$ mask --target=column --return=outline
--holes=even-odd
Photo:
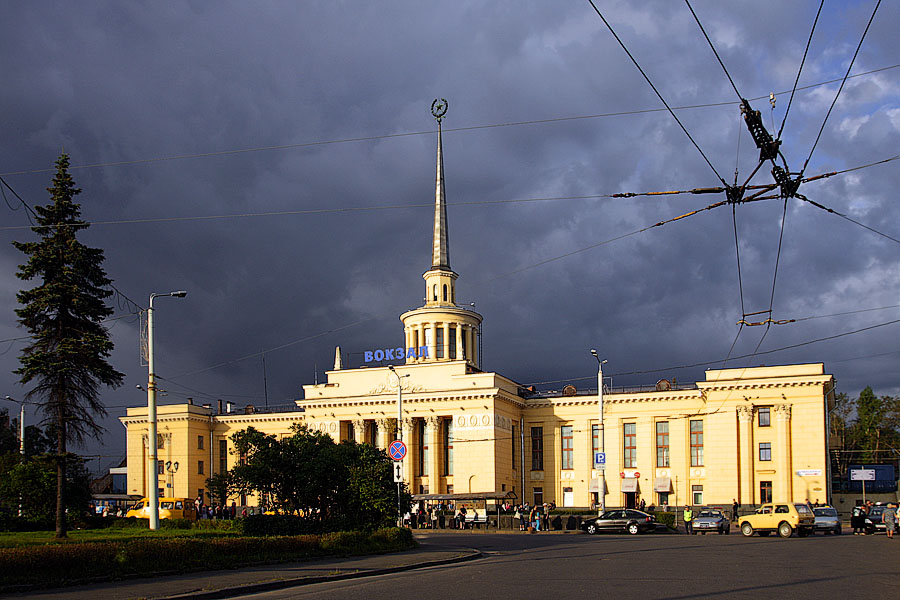
[[[465,332],[465,327],[461,324],[457,324],[456,329],[456,356],[458,360],[462,360],[464,358],[463,349],[463,336]]]
[[[413,481],[415,474],[414,464],[415,458],[415,453],[413,436],[414,430],[414,419],[410,418],[404,418],[402,422],[403,440],[407,447],[407,454],[403,461],[403,474],[404,480],[409,486],[410,492],[414,494],[419,492],[414,488]]]
[[[389,419],[383,418],[376,421],[378,429],[376,442],[378,449],[387,449],[390,443],[394,438],[390,435],[391,431],[390,430],[392,421]]]
[[[443,326],[443,352],[445,360],[449,360],[450,356],[450,335],[449,337],[450,326],[447,322]]]
[[[478,330],[477,326],[471,329],[471,336],[472,362],[476,367],[480,368],[480,357],[478,351]]]
[[[756,496],[754,472],[753,428],[754,410],[753,406],[742,406],[737,408],[737,413],[739,424],[739,437],[738,441],[739,449],[739,494],[738,499],[741,505],[754,505]]]
[[[787,502],[793,501],[792,476],[791,420],[791,414],[792,406],[788,404],[774,406],[778,429],[777,433],[778,447],[773,449],[777,457],[777,462],[779,489],[773,490],[773,500]]]
[[[439,450],[441,438],[441,417],[432,416],[427,418],[426,425],[428,429],[429,441],[429,493],[435,494],[441,492],[441,472],[440,463],[441,451]]]
[[[354,440],[357,444],[365,442],[365,421],[362,419],[357,419],[352,421],[353,428]]]
[[[418,345],[419,349],[426,344],[425,340],[426,340],[425,330],[426,328],[424,323],[419,326],[419,336]],[[418,362],[425,360],[419,354]],[[417,351],[418,353],[418,348]]]

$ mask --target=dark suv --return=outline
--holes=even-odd
[[[626,532],[632,535],[649,531],[656,531],[656,517],[641,511],[630,509],[618,509],[604,512],[601,516],[585,519],[581,525],[581,529],[590,534],[605,532],[614,532],[619,533]]]

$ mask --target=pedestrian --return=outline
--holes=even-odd
[[[894,530],[897,519],[897,513],[895,505],[893,503],[889,503],[882,513],[882,519],[885,526],[888,539],[893,539]]]
[[[645,511],[646,507],[646,503],[644,499],[642,498],[640,502],[640,509],[641,511]]]
[[[685,527],[685,533],[689,535],[693,534],[692,522],[693,516],[693,512],[690,506],[685,506],[683,513],[683,520]]]
[[[237,510],[236,501],[233,501],[231,506],[230,513],[230,517],[231,519],[235,519],[237,515]]]
[[[464,505],[459,508],[458,518],[459,520],[459,529],[466,529],[466,521],[467,511]]]
[[[851,525],[853,529],[853,534],[858,535],[864,532],[865,508],[862,504],[858,506],[853,507],[851,515]]]
[[[523,524],[521,511],[521,507],[517,505],[514,515],[514,519],[518,521],[519,521],[519,526],[521,532],[523,529]]]
[[[739,519],[738,518],[739,505],[736,499],[733,499],[732,510],[732,521],[735,522]]]
[[[542,529],[546,531],[550,531],[550,505],[544,502],[543,507],[542,518]]]

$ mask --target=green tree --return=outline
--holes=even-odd
[[[16,310],[20,325],[28,330],[33,339],[20,356],[21,367],[15,371],[23,385],[34,384],[25,397],[37,402],[46,422],[55,425],[56,445],[56,537],[66,537],[65,500],[69,441],[81,444],[86,436],[99,437],[103,430],[94,420],[95,416],[105,416],[106,412],[99,400],[99,385],[118,387],[124,377],[107,362],[114,345],[101,321],[113,313],[104,301],[113,293],[108,288],[111,283],[102,267],[103,251],[85,246],[77,240],[76,234],[89,226],[80,217],[80,205],[73,200],[81,192],[68,172],[69,158],[64,152],[58,159],[52,187],[48,188],[51,198],[49,205],[35,207],[37,225],[32,229],[39,237],[38,241],[12,243],[29,258],[16,274],[23,281],[36,281],[34,287],[17,293],[17,298],[22,307]]]
[[[23,517],[29,520],[50,524],[49,516],[53,515],[57,496],[56,485],[56,456],[51,454],[23,457],[17,453],[9,453],[0,457],[0,503],[8,509],[9,513],[16,514],[21,503]],[[88,510],[91,496],[90,491],[90,477],[81,458],[69,458],[66,481],[66,507],[72,515],[81,514]]]
[[[0,454],[11,452],[15,452],[19,450],[19,444],[17,430],[17,424],[16,420],[10,421],[7,408],[0,408]]]

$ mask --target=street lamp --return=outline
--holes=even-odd
[[[23,400],[20,404],[19,432],[20,450],[20,454],[24,456],[25,452],[25,401]],[[21,492],[19,496],[18,515],[19,517],[23,517],[22,498]],[[8,395],[4,398],[11,402],[18,402]]]
[[[594,356],[598,363],[598,394],[599,416],[599,434],[600,438],[599,443],[599,448],[600,452],[605,454],[604,406],[603,391],[603,380],[602,365],[608,361],[600,359],[596,349],[591,349],[590,353]],[[598,465],[600,473],[600,477],[598,494],[600,503],[599,514],[605,513],[605,497],[606,493],[605,470],[605,463]]]
[[[154,337],[153,314],[153,302],[155,298],[168,296],[182,298],[186,296],[187,292],[183,290],[160,294],[151,293],[149,297],[149,307],[147,311],[147,350],[148,372],[148,445],[149,449],[148,468],[148,499],[150,511],[149,530],[159,530],[159,504],[158,485],[159,477],[157,464],[158,458],[156,388],[154,365]]]
[[[411,376],[408,373],[401,375],[396,371],[393,365],[388,365],[389,370],[397,377],[398,386],[397,393],[397,416],[396,439],[402,441],[402,378]],[[398,508],[398,526],[403,527],[403,515],[401,503],[401,488],[402,482],[398,477],[397,486]]]

